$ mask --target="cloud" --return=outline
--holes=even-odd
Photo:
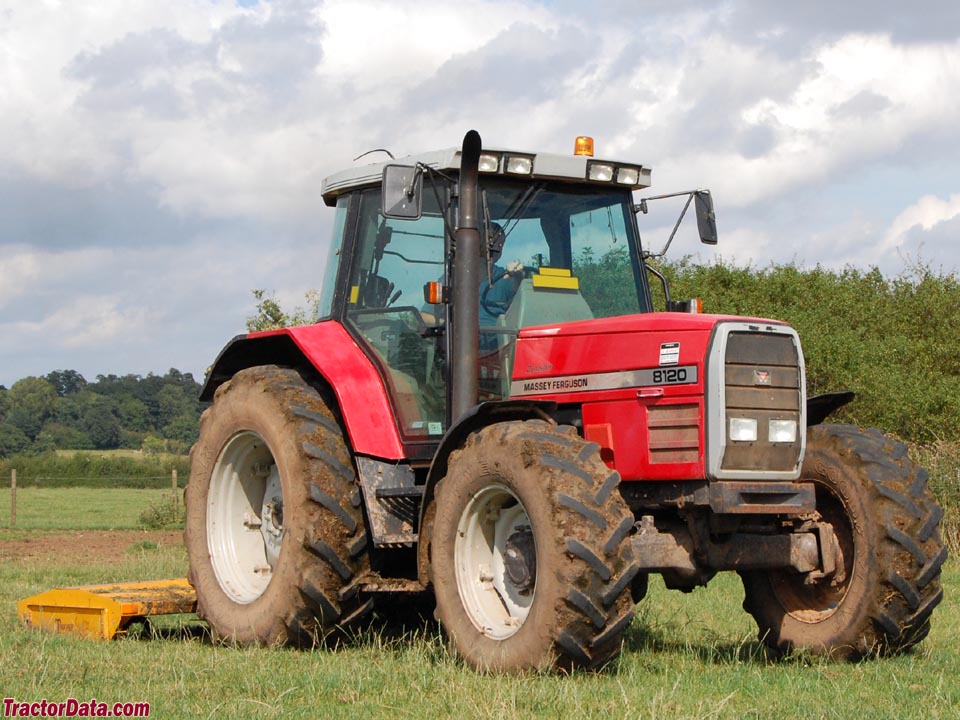
[[[780,5],[753,0],[649,2],[642,7],[620,0],[585,6],[566,0],[473,0],[398,4],[381,0],[174,0],[101,0],[92,3],[6,3],[0,14],[0,320],[5,339],[0,383],[48,369],[82,364],[84,372],[143,372],[175,366],[200,372],[253,309],[251,288],[275,289],[282,302],[295,304],[321,279],[332,214],[320,199],[322,177],[351,166],[353,157],[378,146],[403,154],[459,144],[467,128],[478,128],[487,144],[568,153],[575,135],[592,134],[600,156],[633,160],[654,168],[655,192],[710,187],[716,198],[722,257],[735,262],[877,265],[896,273],[904,253],[931,252],[947,267],[960,266],[960,249],[950,236],[957,228],[960,97],[960,5],[944,2],[925,12],[888,1]],[[715,256],[684,228],[670,253]]]
[[[796,53],[802,48],[818,42],[827,42],[848,34],[860,32],[890,34],[897,43],[919,43],[956,40],[960,20],[960,7],[952,0],[928,0],[920,7],[913,7],[896,0],[850,0],[838,3],[831,0],[808,0],[798,3],[772,3],[765,0],[740,0],[728,4],[724,17],[724,29],[739,38],[771,45],[782,52]]]
[[[28,340],[56,337],[59,345],[68,350],[102,347],[106,344],[114,346],[144,340],[151,317],[143,308],[121,307],[121,297],[113,294],[75,297],[68,306],[61,307],[38,322],[16,321],[0,326],[0,333],[14,333]]]
[[[945,254],[953,254],[953,258],[947,262],[946,271],[955,272],[960,264],[956,258],[955,249],[960,238],[960,192],[944,199],[931,195],[923,196],[896,216],[883,237],[882,248],[885,252],[895,251],[918,260],[932,249],[934,258],[938,258],[941,264]]]
[[[669,159],[673,164],[708,166],[709,181],[735,206],[750,205],[814,182],[836,182],[847,177],[859,167],[899,153],[904,144],[923,134],[943,132],[960,114],[960,44],[897,46],[887,36],[851,35],[818,49],[805,66],[809,71],[793,78],[789,93],[761,97],[752,102],[726,107],[718,106],[717,113],[738,116],[746,130],[761,132],[763,153],[743,152],[737,147],[735,127],[722,128],[720,135],[727,140],[708,144],[697,143]],[[785,72],[780,79],[791,80]]]

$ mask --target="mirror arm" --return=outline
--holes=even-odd
[[[645,262],[644,264],[647,270],[659,278],[662,284],[664,292],[666,306],[669,307],[671,300],[668,281],[664,275],[650,264]]]
[[[657,257],[665,256],[691,203],[695,194],[689,193],[685,204],[665,245]]]
[[[410,200],[414,197],[418,179],[422,178],[423,172],[423,165],[418,162],[414,167],[414,172],[409,186],[404,190],[408,200]]]

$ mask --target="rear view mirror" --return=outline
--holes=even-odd
[[[718,240],[716,221],[713,205],[712,197],[709,190],[699,190],[694,193],[695,205],[695,209],[699,233],[701,242],[705,244],[716,245]]]
[[[411,166],[389,165],[384,168],[382,184],[382,214],[388,218],[406,220],[415,220],[420,218],[422,210],[422,173],[419,168]]]
[[[716,245],[718,241],[718,236],[712,196],[708,189],[686,191],[649,197],[640,200],[639,204],[634,206],[634,211],[645,214],[649,212],[649,201],[686,196],[687,199],[665,245],[659,253],[646,252],[644,257],[663,257],[669,248],[691,203],[695,204],[695,211],[701,242],[705,244]]]

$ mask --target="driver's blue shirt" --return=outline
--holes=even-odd
[[[505,277],[506,269],[498,265],[494,265],[492,275],[495,280],[492,286],[489,285],[487,277],[483,277],[480,286],[479,324],[481,328],[485,327],[496,326],[498,317],[504,314],[508,309],[513,298],[516,294],[519,284],[509,277]],[[497,338],[496,334],[480,333],[480,347],[487,350],[497,348]]]

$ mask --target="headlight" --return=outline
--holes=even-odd
[[[624,167],[617,169],[617,182],[621,184],[630,185],[637,185],[639,178],[639,171],[637,168]]]
[[[532,158],[519,156],[508,156],[506,159],[506,165],[505,169],[507,173],[516,174],[526,174],[528,175],[532,173]]]
[[[597,163],[590,163],[588,167],[588,177],[590,180],[607,182],[613,179],[614,169],[612,165]]]
[[[752,418],[731,418],[729,422],[729,440],[739,442],[753,442],[757,441],[757,432],[758,424],[756,419]]]
[[[499,170],[500,158],[498,154],[489,154],[485,153],[480,155],[478,169],[481,172],[496,172]]]
[[[792,443],[796,442],[797,436],[797,425],[796,421],[790,420],[770,420],[768,428],[768,438],[770,442]]]

